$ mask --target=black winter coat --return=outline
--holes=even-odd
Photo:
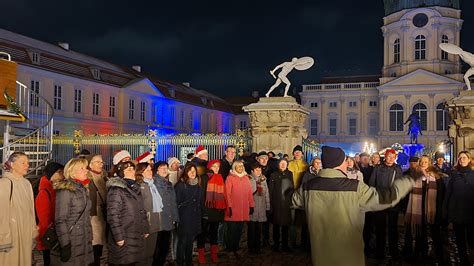
[[[71,245],[71,257],[67,263],[62,263],[62,265],[87,265],[93,262],[92,239],[92,231],[90,215],[91,203],[88,190],[82,184],[78,183],[71,179],[67,179],[54,185],[56,192],[55,215],[55,226],[61,248],[69,244]]]
[[[460,170],[454,169],[447,188],[443,211],[445,217],[449,222],[456,223],[466,224],[474,222],[474,171],[467,167]]]
[[[207,187],[209,179],[209,174],[205,174],[201,176],[200,185],[201,183],[202,203],[202,217],[203,219],[207,219],[208,222],[224,222],[224,217],[225,211],[223,208],[222,210],[218,209],[209,208],[205,206],[206,199],[206,195]]]
[[[219,175],[220,173],[224,180],[224,182],[225,182],[228,175],[229,175],[232,165],[232,164],[227,161],[224,156],[220,161]]]
[[[179,223],[177,231],[179,235],[184,235],[197,236],[201,231],[201,221],[202,197],[202,193],[201,188],[197,185],[189,185],[181,181],[176,184],[175,188],[176,194],[176,198],[178,209],[180,223]]]
[[[276,225],[281,225],[286,226],[290,225],[292,221],[291,216],[291,209],[292,195],[294,191],[293,175],[291,171],[285,170],[284,172],[278,171],[274,172],[270,177],[268,181],[268,185],[269,189],[271,210],[272,213],[271,218],[271,222]]]
[[[139,184],[131,180],[126,180],[122,178],[110,178],[107,182],[107,221],[109,225],[108,244],[109,253],[108,256],[108,262],[111,264],[128,264],[135,263],[141,260],[144,252],[144,245],[145,243],[144,234],[149,233],[149,227],[144,206]],[[115,243],[125,239],[124,245],[120,247]]]
[[[390,188],[396,179],[402,178],[403,174],[400,166],[394,163],[391,167],[383,163],[374,167],[372,174],[369,181],[369,186],[374,187],[381,189]],[[405,202],[403,197],[395,207],[389,209],[389,210],[398,211],[402,210]]]

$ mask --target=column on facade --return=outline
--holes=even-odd
[[[368,134],[368,125],[369,125],[368,121],[369,119],[366,104],[365,106],[366,100],[367,95],[361,95],[360,100],[360,111],[358,117],[359,123],[358,121],[359,131],[359,135],[362,136],[367,136]]]
[[[436,129],[436,119],[435,121],[436,115],[436,107],[434,101],[435,94],[432,93],[430,94],[429,95],[428,117],[428,122],[427,129],[430,133],[431,134],[432,132],[433,134]]]
[[[383,95],[379,95],[378,97],[379,105],[379,130],[378,135],[383,135],[383,134],[386,129],[385,120],[386,120],[385,116],[386,116],[384,96]]]
[[[321,127],[320,131],[320,135],[327,135],[325,129],[327,128],[324,126],[325,121],[324,119],[327,114],[326,110],[325,109],[325,105],[326,101],[325,99],[321,97],[320,101],[321,105],[320,122],[320,127]]]
[[[340,110],[339,114],[340,124],[339,134],[336,135],[340,135],[345,137],[347,135],[346,130],[348,126],[348,121],[347,116],[343,115],[345,114],[344,110],[345,98],[344,99],[342,95],[340,98]],[[346,127],[344,126],[345,124],[346,126]]]

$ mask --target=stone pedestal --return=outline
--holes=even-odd
[[[280,153],[291,155],[294,146],[302,144],[302,140],[308,136],[306,125],[307,117],[310,111],[297,103],[295,98],[291,97],[261,97],[257,103],[252,104],[243,107],[243,110],[249,114],[250,120],[251,135],[253,139],[252,151],[256,152],[265,151],[272,151],[277,154]]]
[[[449,136],[454,142],[454,156],[456,156],[458,152],[465,150],[470,151],[472,155],[474,152],[474,91],[462,91],[459,96],[452,99],[447,102],[449,109],[449,115],[453,120],[454,124],[449,126]]]

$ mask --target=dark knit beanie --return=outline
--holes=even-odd
[[[445,158],[445,154],[441,152],[436,152],[434,158],[435,156],[435,160],[437,160],[439,158],[443,158],[444,159]]]
[[[414,162],[418,162],[419,160],[419,158],[415,156],[413,156],[409,158],[409,161],[410,163]]]
[[[295,151],[301,151],[302,153],[303,150],[301,145],[296,145],[294,148],[292,153],[295,153]]]
[[[47,178],[49,181],[51,178],[58,170],[63,169],[64,169],[64,167],[63,165],[56,162],[49,162],[45,167],[43,171],[43,173]]]
[[[258,153],[257,157],[264,156],[268,156],[267,152],[263,151],[262,151]]]
[[[323,146],[322,149],[322,153],[321,157],[322,165],[323,168],[334,168],[339,166],[343,163],[346,158],[345,152],[340,148],[327,146]]]

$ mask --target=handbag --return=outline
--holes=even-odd
[[[51,223],[46,230],[41,239],[42,242],[45,247],[50,250],[54,250],[59,248],[59,241],[56,230],[54,224],[55,223]],[[69,234],[82,216],[84,212],[87,207],[87,203],[86,203],[84,208],[81,213],[77,219],[68,231]],[[50,199],[51,201],[51,196],[49,192],[50,191],[44,190],[47,192]]]

